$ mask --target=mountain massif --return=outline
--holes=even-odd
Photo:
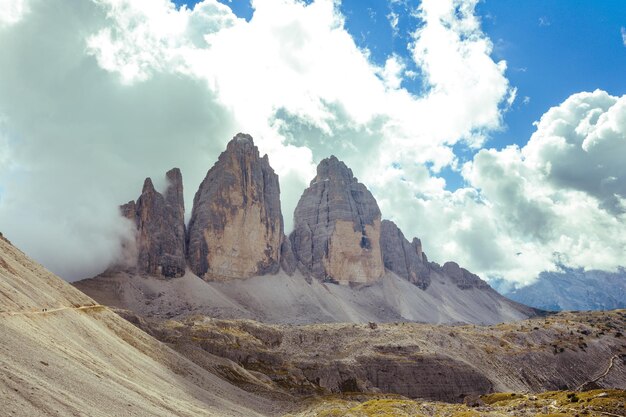
[[[126,258],[136,256],[136,262],[114,266],[101,276],[75,283],[77,287],[100,301],[144,314],[170,317],[198,313],[224,318],[247,318],[281,323],[418,321],[441,323],[493,323],[528,318],[537,311],[502,297],[480,278],[453,262],[442,265],[429,261],[418,238],[409,241],[393,222],[384,220],[375,198],[343,162],[332,156],[319,162],[317,173],[303,193],[294,212],[294,227],[289,236],[285,236],[278,177],[271,167],[267,155],[261,157],[250,135],[238,134],[232,139],[204,179],[195,195],[189,225],[185,227],[182,175],[176,167],[167,173],[168,186],[163,194],[156,191],[148,177],[138,199],[121,206],[121,214],[132,222],[135,232],[135,242],[125,242]]]
[[[622,268],[615,272],[569,268],[562,266],[559,270],[550,272],[542,272],[534,282],[529,285],[521,287],[515,287],[502,280],[493,281],[493,284],[501,293],[518,302],[541,309],[550,311],[573,310],[606,310],[626,308],[626,271]]]
[[[261,158],[249,135],[236,135],[207,174],[195,195],[190,221],[186,226],[182,174],[177,168],[167,172],[168,185],[161,194],[147,178],[139,198],[120,207],[121,214],[135,231],[132,239],[123,243],[126,259],[96,277],[70,285],[32,261],[0,235],[0,393],[3,413],[9,416],[315,416],[319,415],[488,416],[623,415],[626,383],[625,312],[545,314],[501,296],[477,276],[452,261],[442,265],[429,261],[418,238],[408,239],[394,223],[384,219],[374,197],[345,164],[333,156],[320,162],[316,175],[301,197],[294,214],[294,231],[285,236],[278,179],[265,155]]]

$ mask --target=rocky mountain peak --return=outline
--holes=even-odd
[[[174,168],[166,173],[166,178],[168,182],[168,186],[165,192],[165,200],[169,205],[177,210],[176,217],[184,220],[184,216],[185,210],[184,206],[183,185],[182,175],[179,168]]]
[[[243,278],[277,272],[280,266],[280,256],[283,239],[283,221],[280,204],[280,192],[278,178],[269,164],[267,156],[261,158],[251,136],[240,132],[229,142],[226,149],[219,157],[215,165],[210,169],[195,195],[187,239],[188,243],[187,255],[190,268],[199,276],[209,280],[227,280],[233,278]]]
[[[294,214],[294,230],[290,236],[293,251],[302,271],[319,279],[337,281],[341,283],[359,282],[364,283],[376,281],[384,275],[384,269],[380,247],[380,229],[381,215],[379,207],[369,190],[354,177],[351,171],[343,162],[332,156],[321,161],[317,168],[317,174],[300,199]]]
[[[316,182],[330,180],[342,180],[348,182],[358,182],[354,176],[352,170],[346,166],[344,162],[341,161],[333,155],[324,159],[318,164],[316,177],[311,181],[311,185]]]
[[[153,183],[150,177],[147,177],[144,181],[144,183],[142,189],[142,194],[152,194],[156,193]]]
[[[241,146],[246,146],[254,147],[254,143],[253,138],[251,135],[244,133],[239,132],[235,135],[232,140],[228,143],[227,148],[228,150],[228,147]]]
[[[459,288],[464,289],[476,288],[479,289],[486,289],[491,287],[478,276],[465,269],[460,267],[456,262],[446,262],[441,269],[442,269],[443,273],[453,280]]]
[[[185,253],[184,203],[182,195],[182,177],[179,170],[176,168],[169,171],[166,176],[169,182],[167,189],[164,196],[155,189],[151,178],[145,178],[141,196],[135,201],[131,201],[121,206],[120,209],[123,216],[134,222],[136,229],[136,243],[137,255],[136,268],[138,273],[150,275],[161,275],[167,277],[176,277],[184,275],[186,266]]]

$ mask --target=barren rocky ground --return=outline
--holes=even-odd
[[[451,326],[410,323],[358,324],[270,325],[248,320],[220,320],[196,315],[182,320],[145,320],[128,311],[117,311],[146,331],[198,363],[215,356],[227,359],[227,363],[209,368],[230,381],[253,391],[263,389],[297,396],[352,392],[397,394],[407,397],[460,403],[465,397],[498,392],[535,392],[600,388],[626,388],[626,337],[622,333],[626,326],[626,310],[608,312],[563,313],[512,323],[489,326]]]
[[[54,416],[126,417],[131,416],[235,416],[274,415],[282,413],[290,405],[252,394],[209,372],[135,327],[104,306],[100,305],[30,259],[0,236],[0,415],[25,417]]]
[[[4,239],[0,240],[0,394],[3,415],[12,416],[253,416],[495,416],[624,416],[626,375],[625,310],[602,313],[565,313],[506,324],[487,326],[453,326],[410,323],[320,324],[301,325],[265,324],[250,320],[221,320],[199,315],[182,317],[178,320],[146,319],[126,310],[112,310],[76,290],[28,258]]]

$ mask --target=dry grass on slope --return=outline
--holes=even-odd
[[[584,392],[560,391],[543,393],[535,395],[508,393],[500,393],[483,396],[476,400],[477,406],[422,401],[390,396],[371,396],[357,395],[333,396],[309,400],[300,411],[284,417],[454,417],[606,417],[626,415],[626,390],[594,390]]]

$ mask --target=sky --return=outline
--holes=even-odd
[[[175,165],[182,169],[188,213],[196,188],[230,138],[240,131],[250,133],[280,177],[282,208],[287,232],[292,226],[293,209],[321,159],[335,153],[375,195],[384,217],[397,223],[407,237],[420,236],[429,259],[442,263],[451,259],[487,279],[504,279],[521,286],[530,283],[542,272],[567,267],[612,270],[624,265],[626,245],[626,113],[626,8],[621,0],[527,0],[522,3],[509,0],[279,0],[174,2],[163,0],[0,0],[0,230],[24,251],[69,281],[95,275],[122,256],[120,242],[133,232],[117,211],[118,204],[137,198],[144,178],[149,175],[162,190],[166,185],[163,173]]]

